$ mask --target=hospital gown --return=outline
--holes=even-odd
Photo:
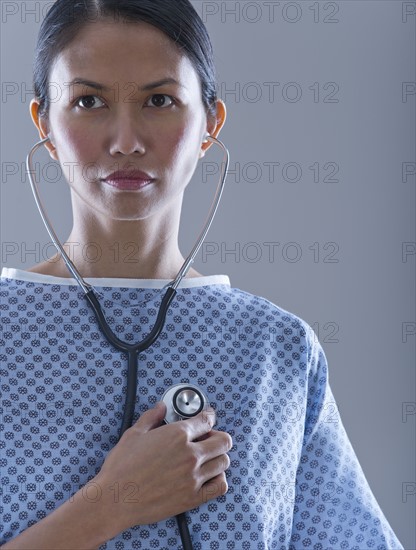
[[[200,386],[217,412],[216,429],[228,432],[233,440],[227,477],[229,492],[187,513],[195,550],[298,549],[324,550],[353,549],[393,550],[402,548],[373,496],[345,432],[328,381],[327,359],[313,330],[305,321],[259,296],[231,287],[228,276],[221,275],[183,280],[167,314],[165,326],[157,342],[139,356],[138,383],[135,418],[158,402],[167,388],[180,382]],[[0,542],[5,542],[40,520],[73,495],[98,473],[107,454],[118,441],[126,389],[126,355],[114,349],[105,339],[83,294],[73,279],[59,278],[4,268],[1,280],[1,439],[2,531]],[[120,338],[131,343],[143,339],[153,326],[164,291],[166,280],[87,279],[96,289],[109,324]],[[100,550],[177,549],[182,547],[174,517],[154,524],[133,526],[102,546]],[[84,498],[99,499],[99,488],[86,493]]]

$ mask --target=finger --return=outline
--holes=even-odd
[[[166,412],[166,405],[162,402],[158,402],[153,409],[150,409],[141,415],[137,422],[133,426],[133,428],[141,433],[145,433],[161,425],[165,416]]]
[[[215,412],[213,408],[208,408],[200,413],[194,417],[190,418],[180,424],[186,431],[188,435],[189,441],[193,441],[198,438],[203,436],[212,430],[212,428],[215,422]]]
[[[194,445],[198,445],[198,450],[201,457],[203,457],[203,463],[207,462],[217,457],[225,454],[231,450],[233,444],[231,436],[227,432],[212,431],[203,441],[199,441]]]
[[[205,503],[211,499],[216,498],[225,494],[228,490],[228,484],[224,473],[217,476],[204,484],[199,491],[200,503]]]
[[[224,472],[229,468],[230,464],[230,458],[226,453],[203,464],[200,469],[200,473],[202,481],[204,484],[215,478]]]

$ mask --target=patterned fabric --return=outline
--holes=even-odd
[[[305,321],[262,298],[232,287],[226,275],[183,280],[168,312],[165,326],[157,342],[139,357],[136,417],[154,405],[170,385],[189,382],[203,389],[217,413],[216,429],[226,431],[232,436],[231,465],[227,473],[229,493],[188,512],[188,519],[195,550],[296,549],[310,548],[314,550],[357,549],[393,550],[402,548],[372,494],[343,427],[328,381],[327,359],[315,334]],[[97,474],[107,454],[118,440],[126,385],[126,356],[107,343],[82,292],[72,279],[61,279],[5,268],[1,281],[0,330],[1,388],[1,420],[2,544],[46,516]],[[120,338],[133,343],[142,339],[152,329],[167,281],[113,280],[86,280],[93,283],[110,325]],[[156,524],[132,527],[104,545],[100,549],[177,549],[182,547],[174,517]],[[99,491],[86,493],[85,498],[99,499]]]

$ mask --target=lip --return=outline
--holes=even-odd
[[[148,174],[144,172],[136,170],[125,170],[123,171],[118,171],[114,172],[102,180],[107,184],[122,190],[137,190],[143,188],[155,180]]]

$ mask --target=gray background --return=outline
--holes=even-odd
[[[331,385],[345,426],[372,489],[384,513],[406,549],[415,549],[415,304],[415,14],[415,2],[384,1],[290,2],[195,1],[194,5],[208,26],[215,47],[220,95],[228,106],[228,119],[221,136],[231,152],[231,170],[218,214],[195,266],[202,274],[228,273],[233,286],[262,296],[306,320],[316,331],[329,361]],[[2,146],[1,214],[2,266],[25,268],[47,258],[49,239],[38,216],[24,171],[24,158],[37,136],[28,113],[31,91],[31,67],[34,45],[43,12],[52,2],[3,2],[2,7]],[[204,218],[219,175],[206,175],[218,169],[222,154],[212,148],[197,170],[185,197],[181,242],[184,255],[189,250]],[[55,181],[56,169],[44,152],[36,156],[43,182],[42,189],[60,237],[65,240],[71,225],[69,195],[64,180]]]

